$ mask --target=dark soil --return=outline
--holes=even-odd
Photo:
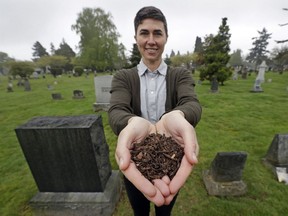
[[[165,135],[157,134],[151,134],[145,138],[142,142],[138,143],[134,143],[131,152],[131,159],[135,162],[136,166],[141,173],[145,177],[150,181],[154,179],[161,179],[163,176],[167,175],[171,180],[175,175],[180,166],[182,159],[184,155],[184,149],[178,144],[170,137],[166,137]]]

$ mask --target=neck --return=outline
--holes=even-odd
[[[155,71],[160,65],[162,61],[162,59],[155,61],[147,61],[146,59],[146,62],[143,58],[143,63],[147,66],[150,71]]]

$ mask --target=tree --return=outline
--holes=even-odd
[[[21,77],[21,78],[25,78],[30,76],[33,72],[34,70],[34,66],[32,62],[24,61],[17,61],[13,62],[10,62],[10,68],[9,73],[13,76],[17,76],[17,75]]]
[[[33,60],[36,61],[40,58],[44,56],[48,56],[49,55],[45,48],[42,45],[39,41],[36,41],[33,46],[32,48],[33,52],[32,54],[34,58],[35,57]]]
[[[79,49],[80,47],[80,58],[84,65],[93,69],[101,70],[99,71],[110,69],[114,67],[114,62],[117,62],[118,57],[118,52],[119,48],[118,39],[120,36],[112,20],[112,17],[110,13],[105,13],[102,9],[98,8],[94,9],[90,8],[84,8],[80,14],[79,12],[76,24],[72,25],[72,30],[75,30],[80,36]]]
[[[219,27],[218,34],[214,36],[213,34],[206,36],[203,45],[203,61],[204,63],[199,70],[200,70],[200,80],[208,80],[211,82],[214,78],[223,85],[226,80],[231,76],[232,72],[227,66],[230,56],[229,57],[230,45],[230,39],[231,35],[229,32],[229,27],[227,24],[227,18],[222,18],[222,23]]]
[[[9,56],[7,53],[3,52],[0,51],[0,74],[5,74],[7,73],[8,63],[12,61],[14,61],[16,60],[10,57]]]
[[[275,69],[279,70],[281,72],[286,69],[285,68],[288,64],[288,47],[286,46],[285,46],[280,48],[274,48],[272,51],[271,56],[273,60],[273,62],[276,68]]]
[[[69,59],[73,58],[76,55],[72,48],[68,45],[64,39],[62,39],[62,42],[60,44],[58,49],[56,50],[55,51],[55,55],[59,55],[67,57]]]
[[[201,38],[197,36],[195,42],[194,54],[193,67],[197,68],[201,65],[203,64],[203,45],[202,40]]]
[[[256,66],[260,65],[263,60],[267,61],[268,58],[266,54],[270,52],[267,49],[268,44],[269,44],[268,40],[270,39],[272,34],[270,32],[270,35],[264,27],[262,31],[258,31],[259,35],[259,37],[254,37],[252,38],[253,42],[251,43],[255,46],[254,47],[250,49],[250,52],[246,59],[248,62],[257,64],[256,65]]]
[[[134,67],[138,65],[141,59],[141,55],[138,49],[138,47],[136,43],[134,43],[133,46],[131,53],[130,60],[129,58],[131,65],[131,67]]]
[[[50,66],[50,70],[52,75],[55,77],[58,75],[62,74],[63,70],[65,70],[65,66],[66,66],[69,60],[64,56],[59,56],[55,55],[53,56],[44,56],[40,58],[37,62],[37,66],[43,68],[47,67],[45,66]]]
[[[174,57],[175,55],[174,49],[173,51],[172,49],[170,56],[170,58]]]
[[[228,64],[229,62],[229,65],[234,67],[237,66],[242,66],[243,64],[243,60],[241,55],[242,51],[239,49],[235,50],[237,51],[233,51],[233,53],[231,55]]]
[[[58,49],[56,50],[55,51],[55,55],[62,56],[66,57],[68,61],[64,68],[65,70],[66,71],[70,71],[68,70],[72,71],[73,67],[72,62],[72,57],[73,59],[76,55],[72,48],[66,43],[64,39],[62,39],[62,42],[60,44]]]

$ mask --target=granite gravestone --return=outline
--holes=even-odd
[[[262,88],[261,87],[261,80],[257,79],[256,79],[252,90],[249,92],[258,93],[263,92]]]
[[[83,92],[84,91],[78,90],[74,90],[73,93],[73,98],[76,99],[81,99],[85,98]]]
[[[121,187],[120,180],[120,175],[118,171],[112,171],[109,159],[109,148],[106,142],[101,116],[91,115],[84,115],[82,116],[50,117],[38,117],[31,120],[15,129],[16,134],[22,149],[38,188],[39,192],[30,200],[30,204],[36,215],[62,216],[75,215],[112,215],[116,204],[120,196]]]
[[[268,66],[267,66],[265,61],[261,61],[263,62],[259,65],[258,72],[258,74],[256,78],[257,81],[258,79],[261,83],[265,82],[265,71],[267,70]]]
[[[288,140],[288,134],[276,134],[273,139],[267,152],[264,158],[263,159],[263,163],[272,170],[272,171],[277,177],[280,182],[284,182],[288,184]]]
[[[242,171],[244,167],[246,161],[247,155],[245,152],[218,152],[211,165],[210,169],[203,172],[203,179],[207,190],[209,195],[222,196],[236,196],[243,195],[246,191],[247,185],[241,180],[242,176]]]
[[[51,96],[52,94],[52,99],[55,100],[59,100],[63,99],[61,93],[52,93]]]
[[[31,86],[29,81],[28,78],[25,78],[24,85],[24,90],[27,91],[31,91]]]
[[[213,93],[217,93],[218,91],[219,84],[217,78],[218,77],[213,77],[211,83],[211,92]]]
[[[96,103],[93,104],[94,111],[98,111],[102,110],[107,111],[109,108],[110,103],[110,99],[111,95],[110,96],[111,84],[113,76],[111,75],[107,75],[105,76],[98,76],[94,77],[94,81],[96,98]]]

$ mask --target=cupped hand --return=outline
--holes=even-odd
[[[173,198],[184,184],[192,171],[194,165],[198,162],[197,158],[199,150],[199,148],[195,130],[193,126],[184,118],[184,113],[178,110],[169,112],[163,115],[160,121],[156,123],[157,133],[164,134],[167,136],[171,136],[176,142],[184,148],[184,157],[183,157],[179,168],[176,174],[173,178],[169,184],[170,194],[165,200],[165,204],[169,204]]]
[[[132,144],[136,142],[138,143],[145,139],[149,134],[157,132],[155,126],[148,121],[143,118],[139,117],[132,117],[128,122],[128,124],[120,133],[118,137],[116,150],[115,155],[116,160],[119,166],[119,168],[128,180],[139,190],[143,193],[145,197],[156,205],[159,206],[164,205],[165,201],[164,197],[161,191],[148,180],[144,177],[136,167],[134,162],[131,161],[131,157],[130,150],[132,148]]]

